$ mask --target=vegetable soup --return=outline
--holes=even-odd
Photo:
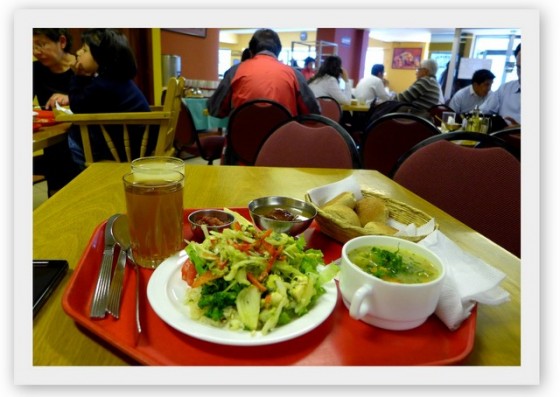
[[[442,271],[434,265],[427,259],[406,249],[398,248],[367,246],[354,249],[348,252],[348,259],[367,273],[379,278],[385,281],[406,284],[414,284],[430,282],[438,278]]]

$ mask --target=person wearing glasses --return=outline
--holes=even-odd
[[[412,104],[422,109],[427,110],[436,105],[443,103],[442,101],[443,97],[440,86],[436,78],[436,75],[438,68],[437,62],[432,59],[426,59],[421,62],[416,72],[416,81],[406,90],[396,95],[396,100],[398,101]]]
[[[38,104],[42,109],[51,110],[56,107],[56,102],[63,106],[69,105],[68,96],[71,80],[74,75],[73,67],[76,62],[76,56],[70,53],[73,40],[68,28],[33,28],[33,55],[35,59],[33,63],[33,98],[36,98]],[[80,171],[72,159],[68,141],[63,141],[47,147],[43,149],[43,155],[33,156],[33,169],[34,175],[42,175],[46,178],[48,196],[50,197],[78,175]]]
[[[488,99],[491,94],[491,89],[495,76],[490,70],[485,69],[481,69],[474,72],[471,81],[471,85],[465,87],[456,92],[449,103],[449,105],[457,114],[463,114],[471,112],[475,107],[479,107]]]
[[[68,29],[64,28],[33,28],[33,55],[36,60],[33,63],[33,96],[37,98],[38,104],[45,109],[53,109],[57,100],[60,105],[64,106],[68,106],[68,92],[71,78],[74,74],[72,68],[76,61],[76,56],[70,53],[72,46],[73,39]]]
[[[480,110],[483,114],[496,114],[502,117],[507,122],[510,127],[518,127],[521,123],[521,44],[519,44],[514,51],[514,55],[516,59],[516,70],[518,79],[502,84],[499,89],[495,92],[481,105]]]

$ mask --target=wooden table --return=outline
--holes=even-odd
[[[47,147],[63,141],[66,139],[66,135],[72,123],[66,122],[68,123],[60,123],[49,126],[43,127],[36,132],[33,132],[33,152],[43,149]]]
[[[463,363],[467,365],[519,366],[521,359],[520,318],[520,260],[503,249],[379,173],[371,170],[342,170],[188,165],[186,169],[184,208],[219,207],[245,207],[252,198],[267,195],[282,195],[303,198],[306,191],[312,188],[334,182],[353,174],[361,184],[384,192],[393,198],[407,203],[434,216],[443,232],[463,249],[504,272],[507,276],[502,285],[511,295],[511,301],[498,306],[479,305],[474,349]],[[121,176],[129,170],[128,164],[94,163],[55,195],[33,212],[33,259],[53,259],[62,258],[68,260],[71,270],[75,268],[94,230],[112,214],[126,212]],[[130,359],[90,334],[82,331],[62,309],[61,301],[70,273],[33,321],[33,366],[93,365],[98,366],[133,364]]]
[[[362,104],[352,104],[348,105],[341,105],[341,107],[343,111],[358,112],[365,112],[369,111],[370,107],[370,105]]]

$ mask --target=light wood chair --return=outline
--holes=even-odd
[[[129,132],[128,126],[135,125],[144,125],[139,156],[154,155],[160,156],[167,155],[174,155],[176,151],[174,144],[175,133],[180,110],[182,104],[181,99],[184,87],[184,79],[172,77],[168,82],[165,100],[163,106],[153,107],[151,112],[102,113],[82,114],[60,114],[56,116],[56,120],[62,122],[70,122],[75,125],[79,125],[81,134],[86,166],[96,161],[93,157],[89,133],[89,126],[98,125],[115,161],[120,162],[128,162],[132,161]],[[119,125],[123,126],[125,159],[120,158],[117,149],[106,128],[110,125]],[[153,153],[146,153],[149,133],[151,125],[159,125],[156,145]]]

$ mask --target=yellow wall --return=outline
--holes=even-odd
[[[161,32],[159,28],[151,28],[152,38],[152,59],[153,63],[152,68],[154,76],[162,76],[161,59]],[[162,83],[160,78],[153,78],[154,92],[162,92],[163,88]],[[155,95],[154,101],[156,105],[161,105],[161,98],[159,95]]]

